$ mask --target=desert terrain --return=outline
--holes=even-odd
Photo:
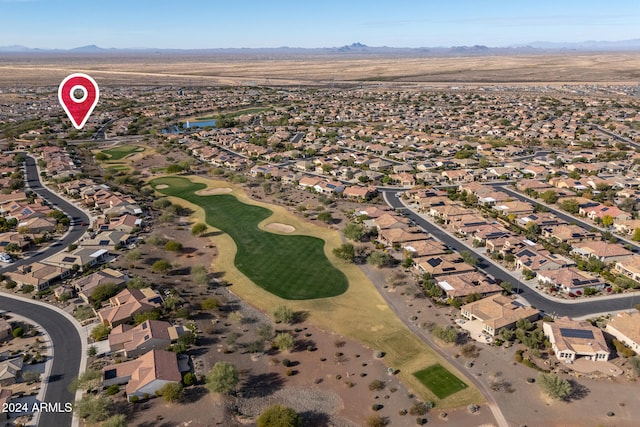
[[[243,84],[275,86],[302,85],[319,86],[328,85],[350,85],[364,82],[394,85],[414,84],[427,85],[481,85],[507,83],[513,84],[614,83],[636,84],[640,79],[640,54],[632,52],[616,53],[589,53],[564,52],[519,55],[406,57],[363,55],[327,55],[290,57],[282,56],[225,55],[107,54],[91,54],[80,56],[68,54],[7,54],[0,58],[0,87],[56,84],[69,73],[80,71],[90,73],[100,84],[115,85],[165,84],[198,86]]]

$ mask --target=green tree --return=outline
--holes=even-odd
[[[191,234],[195,236],[200,236],[206,232],[208,228],[206,224],[202,223],[197,223],[192,226],[191,230]]]
[[[273,343],[275,347],[282,351],[290,351],[294,347],[295,341],[292,335],[288,333],[280,333],[274,338]]]
[[[191,275],[191,279],[194,284],[201,286],[207,286],[209,283],[209,273],[206,267],[199,265],[192,266],[190,271]]]
[[[216,298],[211,297],[204,299],[201,303],[201,308],[204,310],[212,311],[218,309],[220,305],[220,301]]]
[[[268,407],[262,412],[257,421],[257,427],[302,427],[302,419],[294,409],[277,404]]]
[[[182,251],[183,247],[182,243],[179,242],[174,240],[169,240],[165,245],[165,250],[169,251],[178,252]]]
[[[560,204],[560,207],[567,212],[575,215],[579,213],[580,207],[578,202],[574,199],[567,199]]]
[[[106,339],[110,331],[110,327],[104,324],[100,324],[93,328],[91,332],[91,336],[94,341],[100,341]]]
[[[471,252],[467,250],[460,251],[460,255],[465,263],[466,263],[473,266],[477,266],[478,264],[478,260]]]
[[[378,268],[380,268],[386,265],[390,262],[390,258],[388,254],[384,252],[380,251],[373,251],[367,258],[367,263],[371,264]]]
[[[228,394],[234,390],[239,382],[239,374],[235,366],[227,362],[217,362],[209,372],[206,378],[206,386],[211,392]]]
[[[169,263],[169,261],[162,259],[156,261],[152,264],[151,269],[156,272],[163,273],[163,274],[167,272],[172,268],[171,263]]]
[[[317,219],[324,222],[328,224],[332,223],[334,219],[330,212],[322,212],[317,215]]]
[[[349,243],[345,243],[338,247],[333,249],[333,254],[338,258],[343,260],[347,262],[353,262],[355,255],[355,248],[353,244]]]
[[[292,323],[295,318],[295,314],[293,310],[289,307],[285,305],[281,305],[276,308],[273,312],[274,319],[276,323]]]
[[[453,326],[448,326],[434,325],[431,331],[434,336],[439,339],[446,343],[455,343],[458,338],[458,334],[456,330]]]
[[[160,388],[156,391],[156,395],[162,396],[165,401],[170,403],[177,402],[181,401],[184,395],[184,391],[182,385],[179,383],[169,382],[165,384]]]
[[[114,283],[104,283],[96,286],[91,294],[90,299],[94,307],[96,308],[100,307],[101,303],[116,295],[119,291],[120,287]]]
[[[557,400],[566,399],[572,392],[572,385],[567,381],[552,373],[543,373],[538,376],[537,381],[543,391],[550,397]]]
[[[111,402],[108,397],[100,395],[86,395],[80,400],[75,402],[74,411],[79,418],[85,420],[87,423],[94,424],[107,420],[110,416]]]
[[[362,240],[366,233],[365,227],[359,224],[350,223],[345,226],[343,230],[343,234],[348,238],[354,241],[358,242]]]
[[[545,202],[549,204],[553,204],[557,202],[558,196],[556,192],[552,190],[548,190],[540,194],[540,198]]]
[[[640,228],[638,228],[634,229],[632,240],[633,239],[635,241],[639,241],[640,243]]]
[[[142,255],[140,250],[136,248],[131,250],[126,253],[125,258],[131,267],[135,267],[136,263],[142,258]]]
[[[614,218],[610,215],[604,215],[601,220],[602,221],[602,225],[607,228],[611,226],[614,222]]]

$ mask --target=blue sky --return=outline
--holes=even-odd
[[[102,47],[207,48],[270,47],[332,47],[359,42],[372,46],[411,47],[469,45],[505,46],[537,41],[572,42],[591,40],[606,40],[610,41],[640,38],[640,1],[636,0],[509,0],[429,0],[363,1],[263,0],[259,1],[237,0],[184,0],[178,1],[156,0],[0,0],[0,46],[19,45],[44,48],[70,48],[92,44]]]

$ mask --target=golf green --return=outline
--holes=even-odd
[[[258,224],[273,214],[265,208],[240,202],[235,196],[227,194],[207,195],[196,195],[197,191],[206,188],[206,184],[194,183],[184,177],[166,177],[153,180],[151,184],[156,190],[164,194],[181,198],[203,208],[208,224],[228,234],[236,243],[237,251],[234,261],[235,266],[257,285],[282,298],[292,300],[300,300],[332,297],[344,293],[348,287],[348,281],[345,275],[330,262],[324,252],[324,240],[315,237],[299,235],[280,235],[259,229]],[[162,184],[169,187],[157,189]]]
[[[417,379],[434,393],[438,398],[443,399],[455,393],[468,387],[467,384],[462,381],[448,371],[439,364],[436,364],[413,374]]]

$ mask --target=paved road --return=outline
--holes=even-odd
[[[520,288],[519,295],[526,299],[530,304],[547,313],[553,313],[560,316],[579,317],[607,312],[611,312],[630,309],[636,303],[640,303],[640,297],[631,296],[594,298],[577,301],[566,302],[550,299],[536,291],[531,289],[512,274],[498,267],[490,260],[474,252],[472,248],[447,233],[437,226],[426,220],[411,210],[405,207],[401,201],[395,196],[397,190],[383,192],[385,200],[391,207],[403,209],[407,216],[422,228],[457,252],[465,250],[472,252],[479,261],[479,268],[500,281],[506,281],[512,284],[514,288]]]
[[[17,300],[4,297],[0,297],[0,310],[19,314],[30,319],[39,324],[45,329],[51,340],[54,354],[52,367],[47,386],[44,401],[48,403],[58,403],[62,409],[66,403],[74,401],[74,394],[70,393],[68,389],[71,380],[78,375],[82,354],[82,342],[75,326],[63,315],[45,306],[37,305],[30,302]],[[73,414],[65,412],[45,412],[40,414],[39,426],[48,427],[54,427],[71,426]]]
[[[75,326],[63,315],[48,307],[9,298],[0,295],[0,310],[12,312],[33,320],[44,328],[51,339],[54,353],[52,369],[45,395],[45,402],[60,403],[63,408],[65,402],[74,402],[74,396],[67,390],[72,379],[78,374],[82,356],[82,342]],[[42,186],[38,173],[35,160],[28,156],[25,163],[26,174],[25,181],[28,187],[44,199],[63,211],[71,218],[70,231],[58,242],[26,259],[21,259],[0,268],[0,273],[16,270],[18,266],[46,259],[52,255],[65,249],[71,244],[79,240],[89,226],[90,220],[85,213],[62,198]],[[60,427],[71,425],[72,421],[72,414],[61,412],[55,413],[41,413],[39,425],[44,426]]]

